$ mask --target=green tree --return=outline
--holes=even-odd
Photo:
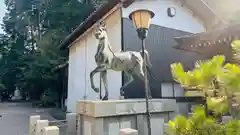
[[[222,102],[221,98],[219,101],[219,97],[224,96],[222,95],[216,95],[216,90],[219,94],[221,93],[218,87],[216,82],[217,76],[221,71],[222,73],[222,68],[225,60],[225,56],[215,56],[210,60],[204,61],[200,61],[196,62],[195,67],[192,71],[189,71],[185,72],[183,67],[181,63],[175,63],[171,65],[172,73],[173,77],[175,81],[180,83],[183,87],[189,89],[194,89],[203,92],[207,102],[208,102],[210,106],[206,106],[206,109],[209,109],[215,112],[219,113],[223,111],[226,111],[225,104],[221,104],[225,106],[215,108],[211,108],[215,106],[214,102]],[[215,110],[217,109],[222,109],[220,110]]]
[[[240,91],[240,83],[239,85],[240,77],[240,69],[238,65],[234,64],[226,63],[224,56],[215,56],[210,60],[198,62],[193,70],[185,72],[181,63],[175,63],[171,65],[172,72],[174,79],[178,82],[184,87],[188,89],[196,89],[200,91],[204,92],[205,98],[207,99],[208,109],[212,110],[218,114],[222,114],[228,111],[232,116],[236,117],[236,114],[239,110],[239,104],[240,102],[235,99]],[[234,59],[239,62],[240,60],[239,54],[240,55],[239,51],[240,41],[233,41],[232,44],[234,55]]]
[[[168,129],[166,133],[170,135],[235,135],[240,134],[240,121],[238,120],[234,120],[230,121],[227,123],[221,124],[217,122],[216,121],[213,117],[207,117],[204,110],[204,107],[200,106],[199,106],[195,108],[192,114],[189,118],[187,118],[183,116],[177,116],[175,120],[170,120],[168,123]]]
[[[59,50],[58,44],[82,22],[88,17],[90,13],[96,9],[97,5],[103,4],[105,0],[99,0],[96,6],[96,1],[84,2],[79,2],[79,0],[4,0],[7,7],[7,11],[5,16],[3,19],[3,26],[5,33],[4,37],[0,41],[0,51],[2,58],[0,61],[2,70],[0,72],[2,85],[4,89],[13,92],[13,91],[17,85],[24,92],[28,92],[33,99],[40,99],[40,95],[44,93],[52,93],[56,96],[56,92],[61,96],[59,85],[57,78],[58,74],[53,72],[52,69],[58,65],[61,64],[67,60],[67,50]]]

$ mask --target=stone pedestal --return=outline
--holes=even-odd
[[[15,101],[16,100],[21,100],[22,98],[20,91],[21,90],[15,90],[14,93],[13,97],[10,99]]]
[[[146,112],[145,104],[145,99],[132,99],[130,100],[120,100],[98,101],[90,101],[86,100],[77,102],[78,124],[78,135],[118,135],[121,128],[130,128],[138,130],[138,135],[147,135],[147,129],[145,112]],[[151,117],[152,131],[152,135],[163,135],[163,124],[173,118],[174,118],[177,112],[177,105],[175,100],[171,99],[152,99],[149,103],[150,107]]]

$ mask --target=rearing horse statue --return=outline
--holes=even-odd
[[[143,54],[139,51],[139,52],[134,51],[118,52],[113,52],[108,38],[105,25],[103,23],[99,23],[96,29],[95,30],[95,37],[98,41],[97,53],[95,55],[95,61],[97,65],[97,66],[90,74],[91,86],[94,91],[98,93],[100,88],[96,88],[94,82],[93,83],[93,78],[96,73],[100,72],[100,77],[103,82],[105,89],[105,96],[101,99],[104,100],[108,100],[108,91],[107,74],[107,70],[122,71],[123,71],[127,74],[128,80],[120,89],[120,95],[123,96],[124,92],[124,88],[133,81],[133,76],[137,77],[138,78],[143,81],[144,81],[144,77],[145,75],[143,71],[143,67],[144,61],[142,57]],[[150,61],[149,54],[146,49],[144,53],[146,60],[147,67],[149,70],[152,66],[152,65]]]

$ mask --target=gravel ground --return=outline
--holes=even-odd
[[[0,135],[28,135],[28,130],[29,116],[34,115],[41,115],[41,119],[46,119],[50,121],[54,121],[55,119],[49,114],[49,110],[51,109],[44,109],[34,108],[28,103],[0,103],[0,116],[1,114],[0,121]],[[66,135],[66,127],[64,126],[60,126],[60,135]],[[54,123],[58,125],[63,125],[63,123]]]

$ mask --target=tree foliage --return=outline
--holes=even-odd
[[[240,101],[238,100],[240,91],[240,67],[236,64],[225,63],[225,57],[220,55],[218,56],[214,56],[211,60],[201,61],[197,62],[194,69],[190,71],[185,72],[181,63],[175,63],[171,65],[172,73],[174,79],[178,82],[184,87],[188,89],[193,89],[198,90],[203,92],[208,104],[209,109],[213,111],[218,114],[222,114],[228,112],[234,115],[233,113],[239,111]],[[240,53],[240,41],[233,41],[231,45],[232,45],[234,57],[233,59],[237,62],[240,61],[239,57]]]
[[[1,68],[0,73],[0,89],[10,91],[8,92],[13,92],[16,86],[19,87],[22,92],[26,92],[30,94],[33,99],[40,99],[40,95],[42,94],[47,90],[52,92],[45,92],[46,93],[51,93],[58,92],[60,86],[57,77],[58,74],[53,72],[53,68],[67,60],[67,50],[59,50],[58,44],[69,34],[83,21],[88,17],[91,12],[96,9],[95,0],[87,3],[76,0],[5,0],[5,4],[7,8],[7,11],[3,19],[3,28],[5,32],[0,38],[0,52],[1,56],[0,63]],[[98,5],[100,5],[106,0],[98,0]]]
[[[223,124],[216,122],[215,118],[211,117],[207,117],[205,113],[204,108],[203,106],[199,106],[195,108],[192,114],[189,118],[187,118],[183,116],[177,116],[175,120],[170,120],[168,123],[169,127],[167,133],[170,135],[236,135],[240,134],[240,121],[236,120],[232,120],[227,123]]]

